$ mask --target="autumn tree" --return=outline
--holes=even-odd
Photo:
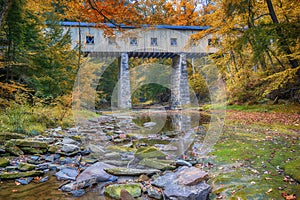
[[[207,35],[212,35],[212,45],[218,48],[218,52],[213,55],[215,61],[227,82],[228,89],[232,100],[242,102],[251,100],[256,101],[265,97],[279,96],[283,97],[288,93],[293,93],[299,91],[299,83],[296,74],[299,68],[295,62],[299,57],[299,35],[296,30],[300,27],[298,14],[300,10],[300,5],[299,1],[272,1],[274,8],[273,12],[277,12],[278,23],[271,17],[274,13],[270,12],[270,6],[267,1],[255,1],[249,0],[241,1],[227,0],[225,1],[213,1],[202,9],[202,24],[210,26],[211,28],[198,34],[199,39]],[[293,8],[291,9],[291,2]]]
[[[20,83],[28,86],[27,88],[33,90],[34,94],[43,97],[49,96],[54,97],[67,93],[71,91],[77,67],[76,62],[76,52],[70,48],[71,41],[68,32],[65,32],[59,24],[60,19],[56,14],[53,5],[53,1],[47,1],[40,2],[28,0],[14,0],[8,12],[3,26],[1,38],[2,45],[2,49],[1,71],[1,81],[0,88],[3,84],[2,91],[7,90],[0,95],[7,94],[8,91],[15,92],[20,88],[15,89],[15,84]],[[7,86],[11,85],[12,89]],[[8,98],[6,96],[2,98]]]

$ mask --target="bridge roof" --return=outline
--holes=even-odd
[[[165,25],[156,25],[155,28],[160,29],[165,29],[182,30],[193,30],[197,31],[206,30],[210,27],[208,26],[183,26]],[[96,23],[82,22],[60,22],[61,25],[66,26],[71,26],[92,27],[96,27],[97,24]],[[121,24],[120,27],[126,29],[134,29],[138,27],[133,26],[129,26]],[[109,27],[113,28],[117,27],[114,24],[110,23],[104,23]],[[143,25],[144,28],[150,27],[150,25]]]

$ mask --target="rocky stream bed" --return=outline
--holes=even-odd
[[[52,129],[41,135],[30,137],[14,133],[1,133],[0,137],[2,142],[0,164],[1,191],[0,198],[10,197],[16,199],[35,199],[36,195],[22,189],[31,185],[35,185],[46,191],[40,193],[38,199],[60,199],[77,197],[93,199],[98,198],[131,199],[135,198],[148,199],[206,199],[211,189],[206,182],[208,174],[197,166],[197,160],[184,155],[189,147],[181,142],[180,135],[185,135],[187,130],[199,133],[205,131],[204,127],[198,126],[192,130],[174,128],[158,133],[152,131],[157,122],[140,122],[141,127],[132,121],[135,117],[120,115],[102,115],[102,116],[85,121],[77,127],[64,130],[60,128]],[[55,189],[61,192],[50,191]],[[19,189],[13,189],[16,185]]]
[[[161,131],[154,131],[162,117],[155,121],[148,115],[142,115],[138,117],[130,115],[104,115],[82,122],[76,127],[63,130],[59,128],[48,130],[43,134],[29,137],[21,134],[11,133],[0,133],[1,144],[0,149],[0,177],[1,181],[0,188],[0,199],[77,199],[120,199],[124,200],[141,199],[169,199],[188,200],[224,199],[221,194],[227,188],[223,184],[227,181],[225,177],[227,173],[246,165],[244,161],[236,162],[230,165],[226,164],[215,166],[212,156],[199,156],[195,149],[203,139],[207,130],[205,123],[209,123],[210,117],[203,114],[196,117],[174,113],[162,118],[167,121],[163,126]],[[248,166],[241,169],[257,174],[258,172]],[[268,193],[258,194],[258,198],[268,196]],[[294,187],[299,188],[297,182],[293,181]],[[221,170],[225,176],[218,176]],[[249,179],[250,185],[255,183]],[[246,181],[245,177],[239,181]],[[232,184],[236,181],[232,178]],[[241,190],[246,187],[244,184]]]

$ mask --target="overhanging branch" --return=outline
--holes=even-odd
[[[108,18],[102,11],[103,10],[99,10],[94,4],[95,4],[92,0],[88,0],[88,2],[92,9],[94,10],[106,20],[117,27],[120,27],[120,25],[115,23],[113,20]]]

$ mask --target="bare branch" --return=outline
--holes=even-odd
[[[99,14],[106,20],[117,27],[120,28],[120,25],[116,23],[111,19],[109,19],[102,11],[104,10],[100,10],[94,5],[92,4],[96,4],[91,0],[88,0],[88,2],[92,9],[94,10]]]
[[[254,21],[259,19],[265,16],[269,16],[269,13],[264,13],[266,14],[263,14],[253,19]]]

